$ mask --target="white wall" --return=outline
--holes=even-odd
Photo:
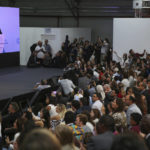
[[[123,54],[124,53],[128,53],[130,49],[132,49],[136,52],[142,53],[145,48],[146,50],[146,51],[150,53],[150,19],[148,18],[114,18],[113,23],[113,48],[121,57]]]
[[[75,38],[83,37],[85,41],[86,40],[92,41],[91,40],[91,29],[89,28],[48,28],[49,29],[49,33],[46,32],[46,30],[47,28],[41,28],[25,27],[21,27],[20,30],[20,65],[26,65],[28,60],[31,53],[30,52],[30,46],[34,43],[35,43],[40,40],[41,40],[41,35],[44,34],[50,35],[54,35],[55,38],[49,41],[50,44],[52,48],[53,55],[58,51],[61,49],[61,45],[65,40],[65,36],[68,35],[69,35],[69,40],[72,42],[74,38]]]

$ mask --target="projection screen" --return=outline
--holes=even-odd
[[[20,34],[19,13],[19,8],[2,7],[0,7],[0,53],[6,53],[19,52],[20,50]]]

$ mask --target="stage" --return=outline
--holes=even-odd
[[[54,76],[62,75],[63,71],[63,69],[51,68],[46,68],[42,67],[36,68],[29,68],[21,66],[22,67],[16,67],[4,68],[0,69],[0,100],[15,96],[29,92],[31,92],[33,89],[34,85],[42,79],[46,79],[50,78]]]

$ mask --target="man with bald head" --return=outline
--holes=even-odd
[[[148,114],[144,116],[141,121],[140,126],[141,128],[141,132],[145,134],[146,135],[145,138],[146,143],[149,149],[150,149],[150,114]]]

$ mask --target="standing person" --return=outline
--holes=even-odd
[[[55,130],[55,131],[56,136],[60,142],[62,146],[62,150],[79,150],[79,148],[75,146],[74,140],[74,136],[72,131],[70,127],[66,125],[58,125]]]
[[[44,47],[43,46],[41,41],[38,41],[38,43],[35,49],[37,60],[39,60],[41,65],[42,63],[43,65],[43,61],[45,58],[45,54],[46,52]]]
[[[130,118],[132,113],[140,113],[138,114],[142,115],[142,113],[140,109],[136,104],[136,102],[135,104],[136,100],[134,96],[128,95],[127,95],[125,99],[125,101],[128,106],[127,113],[126,111],[127,117],[127,124],[130,125]]]
[[[49,55],[51,58],[52,56],[52,49],[50,45],[49,43],[48,45],[48,40],[46,38],[45,42],[44,47],[46,51]]]
[[[64,74],[62,79],[61,77],[58,81],[58,84],[59,82],[61,86],[64,93],[65,96],[66,94],[66,96],[70,94],[74,91],[75,86],[71,80],[67,79],[67,75],[65,74]]]
[[[99,94],[95,93],[94,93],[92,97],[93,105],[92,104],[92,109],[98,109],[101,115],[105,114],[104,113],[103,109],[104,107],[103,103],[100,101],[100,97]]]
[[[150,114],[146,114],[148,115],[145,115],[142,119],[140,124],[141,132],[145,134],[146,135],[145,138],[146,144],[150,150]]]
[[[87,148],[89,150],[110,150],[111,148],[111,146],[113,142],[114,136],[113,132],[115,124],[114,120],[111,116],[107,115],[103,115],[105,116],[102,116],[96,126],[96,130],[98,135],[97,136],[93,136],[89,142],[88,141]]]
[[[14,126],[13,125],[15,121],[20,115],[19,111],[19,107],[17,103],[15,102],[11,102],[9,105],[8,110],[8,114],[7,115],[2,117],[2,131],[1,129],[2,133],[2,138],[4,141],[5,135],[4,131],[6,128],[10,128]]]
[[[109,48],[109,43],[108,39],[105,39],[103,42],[103,44],[101,48],[101,64],[104,64],[104,62],[106,59]]]
[[[114,111],[112,115],[112,116],[114,119],[115,123],[116,131],[120,133],[124,131],[126,129],[127,125],[127,121],[126,114],[124,110],[124,101],[123,103],[122,99],[116,98],[112,103],[112,107]]]
[[[103,44],[101,39],[102,38],[98,37],[97,41],[94,47],[95,49],[95,60],[96,64],[99,64],[101,61],[101,52],[102,44]]]
[[[84,133],[93,132],[86,124],[88,121],[88,119],[86,115],[84,114],[78,114],[76,117],[76,122],[75,120],[76,125],[83,129],[84,131]]]
[[[138,134],[140,134],[140,124],[142,117],[139,113],[132,113],[130,118],[130,122],[131,126],[130,130],[137,133]]]

